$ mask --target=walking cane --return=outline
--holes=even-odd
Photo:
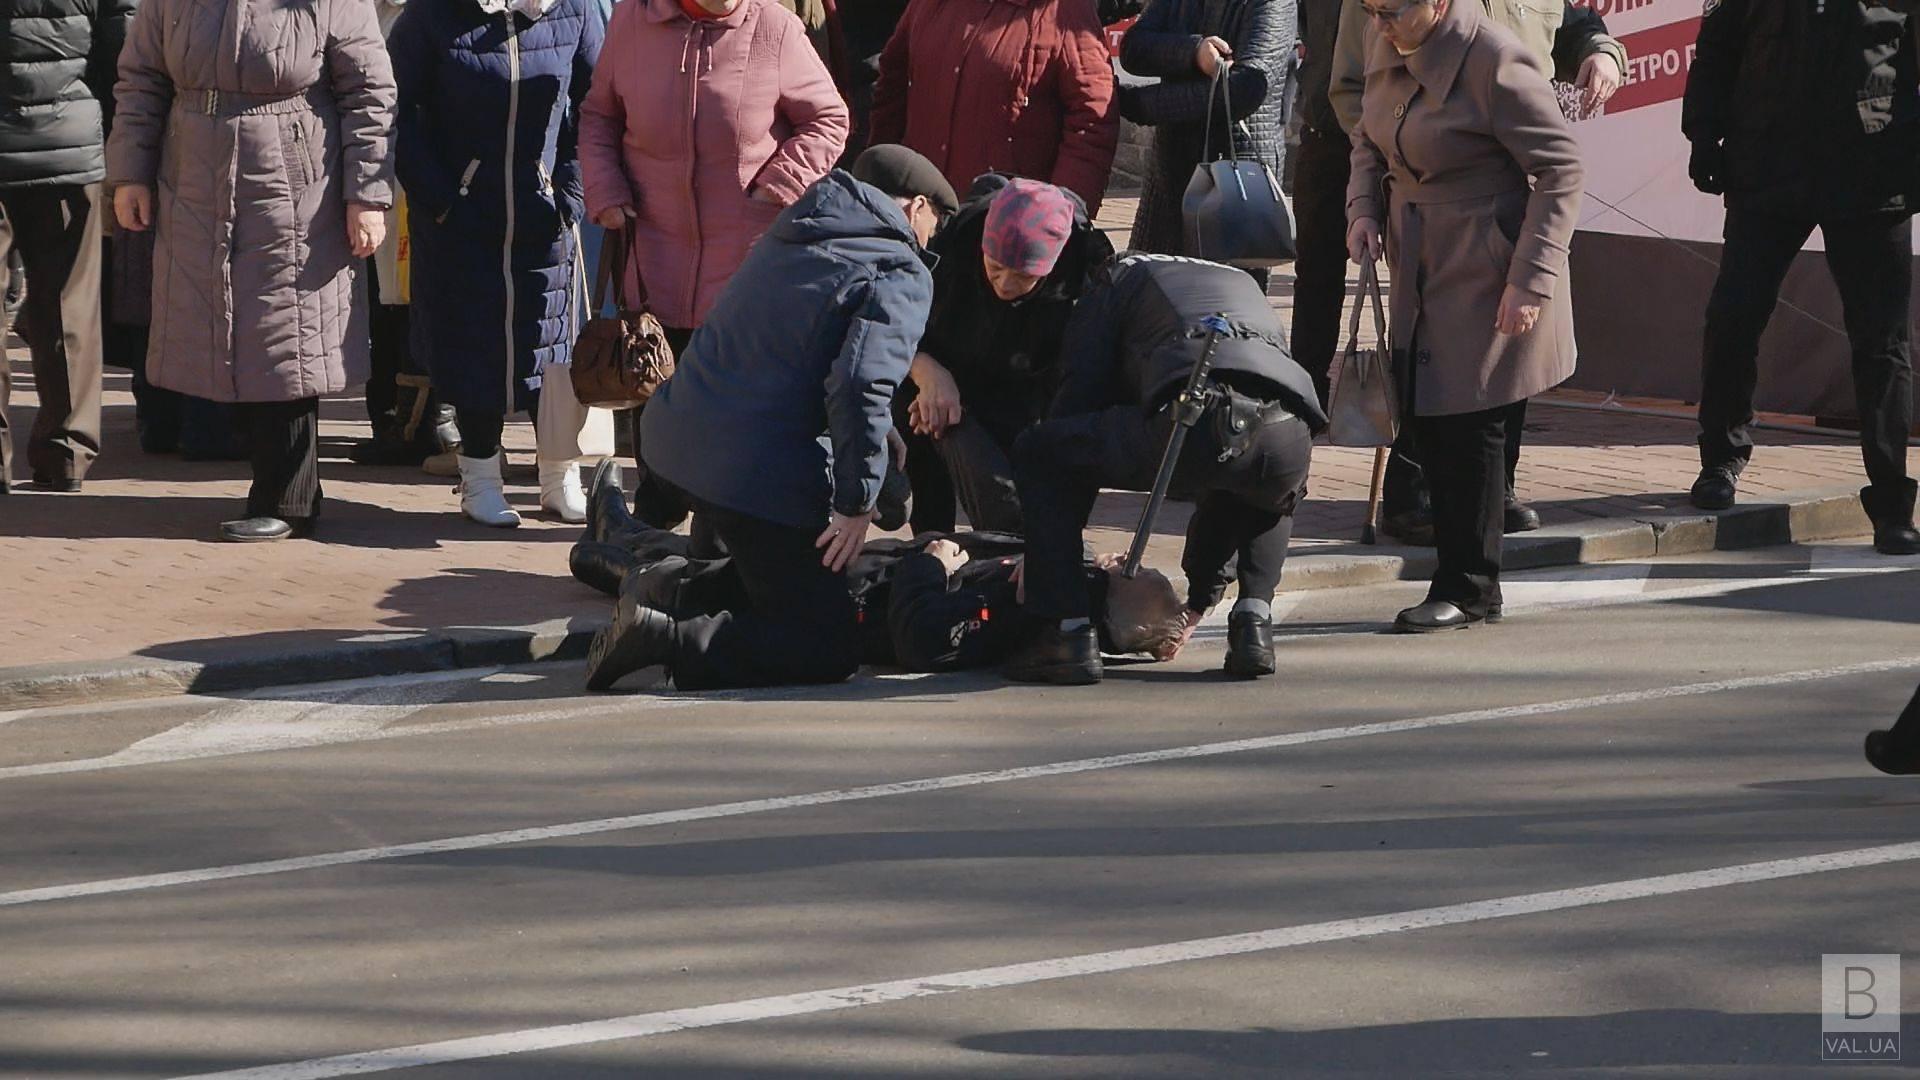
[[[1378,447],[1375,451],[1368,502],[1366,519],[1361,536],[1361,543],[1368,545],[1377,545],[1377,527],[1382,496],[1384,476],[1388,459],[1389,447]]]
[[[1205,382],[1220,339],[1233,331],[1223,313],[1209,316],[1199,322],[1197,329],[1207,332],[1206,342],[1182,390],[1171,406],[1174,423],[1157,472],[1153,486],[1122,569],[1122,576],[1131,580],[1136,576],[1156,519],[1162,506],[1183,445],[1189,432],[1198,422],[1214,398],[1214,390]]]

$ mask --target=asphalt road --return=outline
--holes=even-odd
[[[1419,639],[1379,632],[1419,585],[1283,597],[1282,676],[1253,685],[1221,681],[1218,626],[1174,665],[1115,665],[1100,688],[1013,688],[990,676],[870,677],[830,690],[689,697],[648,692],[586,697],[578,664],[0,715],[0,1075],[37,1077],[237,1074],[285,1080],[407,1068],[406,1077],[927,1077],[1872,1077],[1910,1075],[1896,1066],[1821,1061],[1821,955],[1920,952],[1920,782],[1872,774],[1860,757],[1861,734],[1890,720],[1920,679],[1920,572],[1846,544],[1530,573],[1510,582],[1505,625]],[[1908,1010],[1920,1012],[1920,967],[1908,962]]]

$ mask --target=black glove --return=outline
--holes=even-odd
[[[1724,173],[1725,169],[1725,153],[1721,142],[1710,140],[1693,141],[1689,167],[1689,175],[1694,185],[1699,191],[1711,195],[1722,195],[1725,191]]]

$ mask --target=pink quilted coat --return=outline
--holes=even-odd
[[[337,393],[365,380],[370,362],[365,289],[347,241],[344,210],[349,200],[383,208],[392,205],[390,135],[397,92],[373,5],[366,0],[143,0],[120,58],[116,121],[107,147],[108,185],[139,184],[154,188],[157,229],[148,374],[156,385],[213,401],[271,402]]]
[[[628,205],[637,215],[630,300],[644,295],[655,315],[671,328],[696,328],[754,243],[786,206],[831,169],[849,137],[849,113],[799,19],[772,0],[744,0],[727,17],[696,22],[685,15],[678,0],[628,0],[615,6],[593,85],[582,107],[580,154],[589,215]],[[750,197],[757,188],[774,197],[777,206]]]

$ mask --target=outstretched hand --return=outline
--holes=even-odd
[[[816,548],[823,550],[822,565],[835,573],[843,573],[863,548],[876,513],[870,510],[862,514],[849,516],[834,511],[828,528],[816,539]]]

